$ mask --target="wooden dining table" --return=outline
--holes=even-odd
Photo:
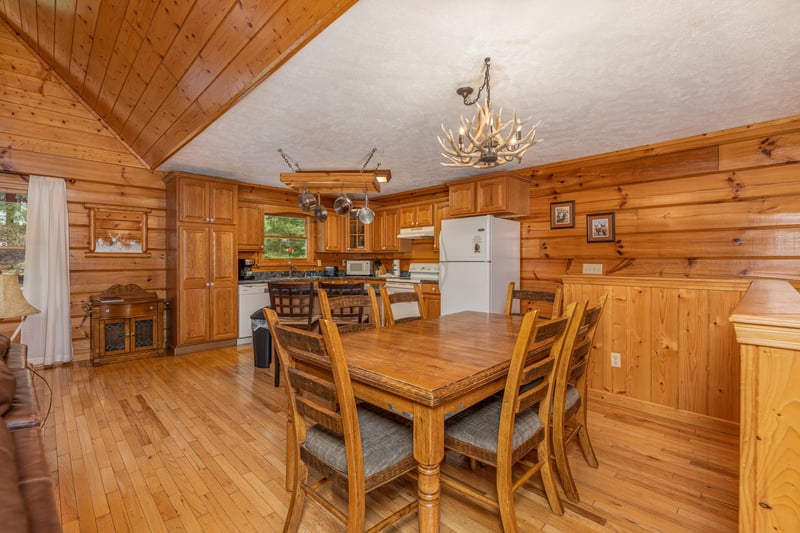
[[[402,323],[389,327],[348,334],[341,337],[356,397],[400,415],[413,421],[414,455],[418,465],[419,532],[439,532],[440,518],[440,465],[444,458],[444,423],[448,417],[503,389],[522,317],[466,311],[436,318]],[[313,365],[320,361],[307,360]]]

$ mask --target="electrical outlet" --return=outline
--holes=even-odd
[[[316,266],[322,266],[322,262],[321,259],[317,259],[316,262]]]
[[[583,274],[589,274],[602,275],[603,271],[603,264],[583,264],[582,267]]]
[[[346,260],[342,259],[341,262],[341,266],[346,266]]]
[[[611,352],[611,366],[615,368],[620,368],[621,366],[621,354],[616,352]]]

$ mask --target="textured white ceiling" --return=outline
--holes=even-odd
[[[182,170],[280,187],[279,174],[290,170],[277,151],[280,147],[305,170],[359,169],[372,147],[379,148],[371,163],[391,170],[393,178],[381,192],[392,193],[427,186],[486,172],[443,167],[437,139],[442,123],[455,130],[460,116],[474,116],[474,107],[465,107],[454,90],[462,85],[480,85],[483,57],[492,57],[492,104],[541,122],[536,136],[544,141],[529,150],[522,162],[523,167],[596,154],[800,114],[800,0],[506,0],[502,1],[444,0],[361,0],[276,72],[159,168],[163,170]]]

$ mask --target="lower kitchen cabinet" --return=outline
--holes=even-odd
[[[156,293],[147,292],[136,285],[115,285],[103,293],[90,298],[91,337],[91,359],[93,365],[97,365],[162,355],[164,351],[164,319],[165,301],[157,297]]]
[[[441,297],[438,283],[427,282],[423,281],[422,285],[423,299],[423,303],[425,307],[426,315],[427,319],[439,317],[441,313]]]

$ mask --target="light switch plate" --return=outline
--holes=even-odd
[[[602,275],[603,271],[603,264],[583,264],[582,267],[583,274]]]

